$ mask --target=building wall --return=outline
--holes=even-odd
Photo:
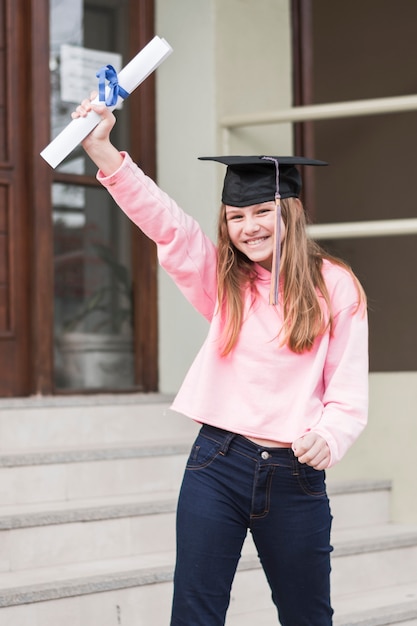
[[[157,0],[157,34],[166,38],[174,48],[174,53],[157,72],[158,121],[158,181],[185,209],[196,217],[211,236],[215,237],[215,226],[223,169],[220,165],[198,162],[197,156],[221,153],[255,153],[272,152],[291,153],[292,144],[291,129],[287,126],[248,129],[233,131],[226,146],[220,125],[222,116],[289,107],[291,103],[291,66],[289,4],[287,0],[259,0],[255,3],[248,0],[178,0],[174,3],[169,0]],[[417,521],[417,502],[412,498],[411,463],[417,437],[416,404],[417,372],[384,372],[370,374],[370,425],[341,463],[329,471],[329,477],[346,480],[354,478],[389,479],[393,481],[393,518],[399,521]],[[164,273],[159,272],[160,390],[170,394],[176,391],[206,334],[207,325],[184,299]]]
[[[370,374],[370,403],[369,422],[367,428],[342,461],[328,472],[328,477],[334,479],[385,479],[392,480],[393,487],[392,510],[393,520],[417,523],[417,501],[415,497],[414,461],[416,451],[417,431],[416,409],[417,403],[417,372],[380,372]]]
[[[275,152],[291,153],[291,130],[289,126],[239,131],[232,134],[228,148],[223,145],[220,121],[222,116],[288,107],[291,100],[291,70],[289,0],[227,0],[156,0],[156,34],[165,37],[175,50],[157,72],[158,132],[158,183],[188,212],[195,216],[208,234],[214,238],[224,168],[218,164],[198,162],[197,157],[203,155]],[[207,331],[207,325],[185,300],[167,276],[159,272],[160,374],[160,391],[169,393],[177,390]]]
[[[209,234],[214,234],[217,195],[215,172],[209,168],[204,168],[198,160],[199,155],[212,153],[216,150],[215,63],[213,52],[215,45],[214,16],[214,3],[210,0],[181,0],[175,3],[168,0],[157,0],[156,5],[156,34],[165,37],[174,49],[173,53],[157,72],[157,168],[159,185],[166,191],[188,212],[195,216]],[[171,393],[176,391],[208,329],[206,323],[192,308],[179,292],[169,277],[161,269],[158,276],[159,288],[159,351],[160,391]]]

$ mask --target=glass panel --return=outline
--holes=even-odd
[[[55,371],[57,388],[116,388],[131,387],[133,382],[132,321],[132,292],[129,265],[130,250],[126,245],[128,230],[127,220],[121,220],[119,213],[105,190],[98,188],[87,189],[77,186],[57,184],[53,185],[54,209],[54,218],[55,325],[56,347]]]
[[[332,242],[321,242],[333,254],[347,260],[351,264],[362,283],[368,296],[370,331],[369,343],[370,349],[370,371],[417,371],[417,337],[416,328],[417,294],[414,271],[406,271],[417,266],[417,237],[413,235],[397,237],[362,238],[354,240],[336,240]]]
[[[134,384],[133,332],[132,325],[132,288],[130,258],[130,226],[126,217],[114,204],[107,192],[100,187],[77,184],[77,175],[95,175],[96,169],[83,152],[79,147],[57,169],[74,175],[74,184],[53,183],[52,194],[54,233],[55,321],[55,384],[58,389],[131,389]],[[51,133],[53,137],[70,121],[70,114],[76,103],[62,100],[63,84],[61,69],[64,45],[78,46],[80,51],[103,50],[107,53],[124,52],[117,47],[117,40],[126,41],[123,32],[125,2],[107,0],[84,2],[80,0],[51,0],[51,65],[52,102]],[[114,134],[123,132],[123,122]],[[101,40],[96,40],[98,32]]]

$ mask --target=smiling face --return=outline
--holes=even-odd
[[[225,209],[226,213],[226,220],[228,233],[232,244],[252,261],[257,263],[266,269],[271,270],[275,237],[275,203],[272,201],[259,204],[242,207],[235,207],[226,205]],[[281,218],[281,243],[285,234],[285,227]]]

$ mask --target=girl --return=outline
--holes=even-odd
[[[339,461],[367,423],[367,318],[364,292],[349,267],[327,254],[306,237],[304,210],[299,198],[301,183],[296,163],[323,164],[298,158],[264,157],[214,157],[227,166],[218,229],[218,246],[214,245],[191,217],[187,215],[137,167],[126,153],[121,153],[109,142],[115,116],[107,109],[84,100],[72,117],[86,116],[93,108],[103,119],[82,144],[99,169],[98,178],[133,222],[157,243],[160,262],[195,308],[211,322],[209,333],[172,406],[202,424],[189,457],[180,494],[177,515],[177,551],[171,626],[219,626],[224,624],[232,583],[248,528],[252,534],[282,626],[328,626],[333,623],[330,596],[330,537],[331,515],[326,492],[324,470]]]

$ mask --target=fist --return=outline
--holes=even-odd
[[[300,463],[304,463],[312,467],[317,470],[322,470],[328,467],[330,460],[330,450],[328,445],[324,438],[314,432],[310,432],[303,436],[293,442],[292,447],[294,454],[298,459]]]

